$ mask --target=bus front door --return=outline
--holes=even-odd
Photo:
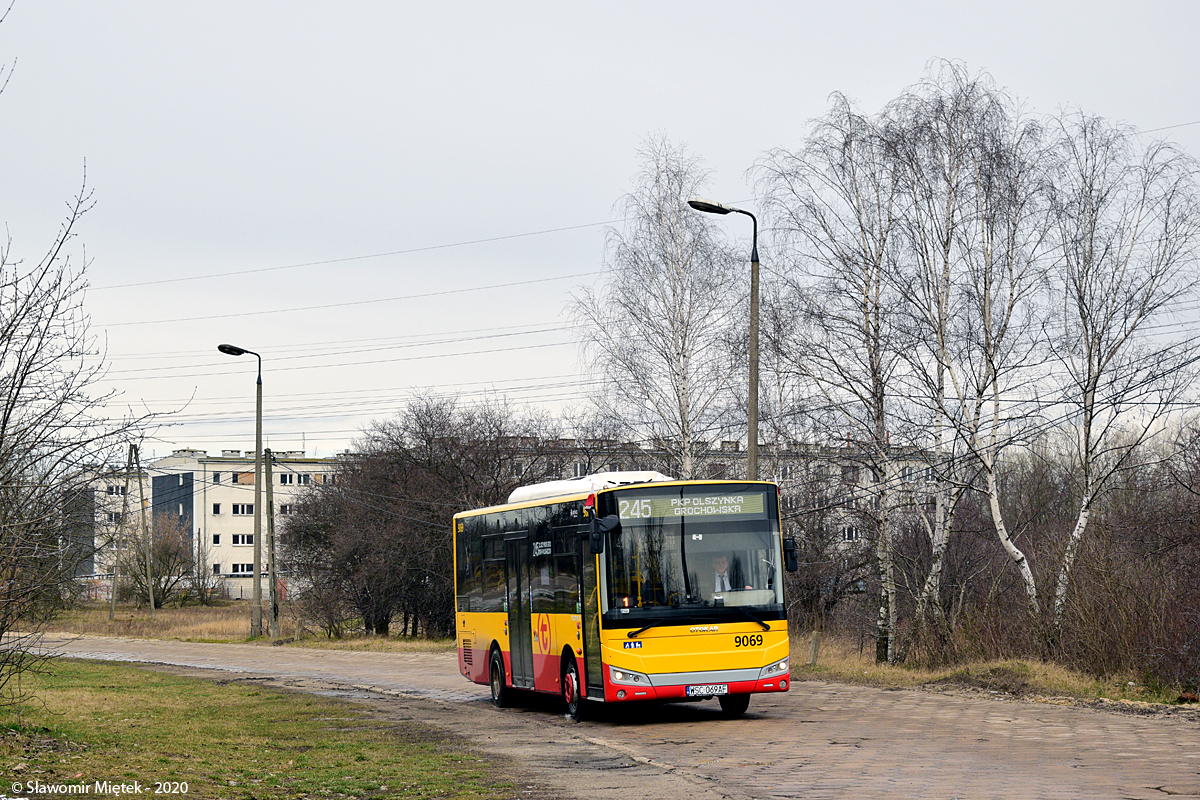
[[[507,601],[510,642],[510,666],[512,673],[512,684],[517,687],[532,688],[534,684],[530,600],[528,572],[530,557],[530,547],[528,538],[506,540],[505,544],[507,575]]]

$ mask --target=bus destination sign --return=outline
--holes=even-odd
[[[644,496],[617,500],[620,519],[636,519],[685,517],[690,518],[721,518],[733,516],[749,516],[761,518],[765,515],[764,496],[761,492],[740,494],[698,495],[692,496]]]

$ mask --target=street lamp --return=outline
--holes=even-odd
[[[759,258],[757,248],[757,219],[751,212],[701,198],[694,198],[687,201],[690,207],[701,212],[722,215],[733,213],[739,213],[750,217],[753,223],[753,232],[751,256],[751,280],[749,350],[748,442],[747,463],[748,479],[758,480],[758,398],[759,364],[758,342],[759,334]]]
[[[258,359],[258,371],[256,397],[256,433],[253,556],[253,587],[251,613],[251,637],[262,636],[261,545],[261,529],[262,459],[262,362],[260,354],[229,344],[220,344],[217,349],[222,353],[230,356],[253,355]]]

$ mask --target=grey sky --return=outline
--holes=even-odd
[[[492,386],[523,402],[579,402],[577,353],[561,315],[570,290],[602,267],[604,226],[635,171],[638,142],[654,131],[686,144],[713,169],[712,198],[754,204],[745,171],[765,149],[798,144],[805,121],[824,112],[830,92],[841,91],[872,112],[922,76],[930,58],[957,58],[1023,97],[1035,113],[1075,105],[1146,130],[1200,121],[1194,78],[1200,71],[1200,8],[1193,2],[840,3],[251,3],[71,2],[19,0],[0,30],[0,59],[16,67],[0,102],[0,210],[17,256],[35,261],[47,245],[86,169],[97,204],[78,231],[91,263],[88,305],[97,333],[106,338],[112,380],[125,403],[158,411],[182,409],[146,448],[162,455],[175,446],[253,448],[253,359],[221,356],[214,347],[225,340],[264,354],[267,433],[272,447],[327,455],[346,446],[367,420],[392,414],[415,388],[471,393]],[[1200,124],[1160,132],[1200,155]],[[233,272],[235,276],[154,284],[150,281]],[[335,304],[341,307],[253,315]]]

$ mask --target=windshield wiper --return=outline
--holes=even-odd
[[[640,634],[652,628],[666,624],[666,622],[655,622],[633,631],[627,633],[627,638],[635,638]]]
[[[771,631],[770,625],[739,606],[726,606],[726,608],[733,608],[761,626],[764,631]]]

